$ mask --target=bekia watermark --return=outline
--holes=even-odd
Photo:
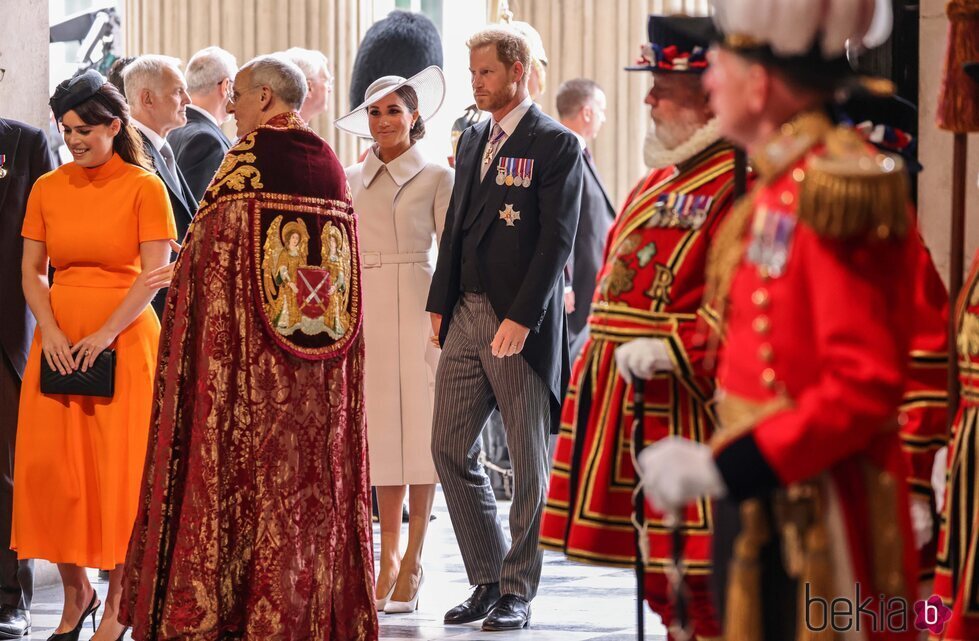
[[[861,585],[856,583],[853,597],[838,597],[830,600],[812,595],[808,582],[805,586],[805,622],[809,631],[820,632],[829,628],[838,633],[853,631],[892,632],[903,632],[913,629],[920,631],[928,630],[933,634],[940,634],[951,616],[951,611],[937,595],[916,602],[910,607],[904,598],[885,595],[861,597]]]

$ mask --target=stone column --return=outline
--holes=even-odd
[[[19,120],[46,130],[48,122],[48,111],[49,23],[47,2],[3,2],[0,11],[0,68],[6,69],[5,77],[0,83],[0,117]]]

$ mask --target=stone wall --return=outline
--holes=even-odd
[[[48,121],[48,69],[49,63],[48,30],[49,24],[47,3],[39,0],[0,0],[0,68],[6,69],[5,77],[0,83],[0,116],[25,122],[46,129]]]

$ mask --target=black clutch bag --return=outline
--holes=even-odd
[[[79,369],[66,375],[50,368],[47,359],[41,356],[41,366],[40,389],[43,394],[65,394],[111,398],[114,393],[114,381],[116,354],[114,349],[106,349],[98,355],[93,364],[84,372]]]

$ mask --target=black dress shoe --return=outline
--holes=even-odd
[[[500,598],[499,583],[479,584],[470,596],[461,604],[449,610],[444,617],[444,624],[463,624],[483,619]]]
[[[530,606],[529,602],[515,595],[507,594],[502,596],[483,621],[482,630],[487,631],[495,631],[518,630],[529,626],[530,619]]]
[[[0,639],[18,639],[30,633],[31,629],[31,620],[29,611],[6,605],[0,607]]]

